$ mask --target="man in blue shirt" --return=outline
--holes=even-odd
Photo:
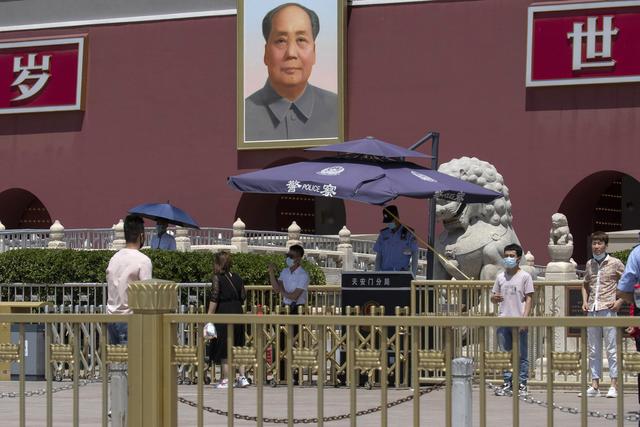
[[[383,208],[383,222],[387,225],[380,232],[373,249],[376,253],[376,271],[410,271],[416,277],[418,261],[418,248],[412,231],[399,222],[399,212],[396,206],[393,205]]]
[[[617,287],[617,293],[619,298],[621,298],[631,304],[635,304],[634,297],[634,288],[636,284],[640,282],[640,245],[634,248],[629,255],[627,260],[625,269],[622,276],[619,281]]]
[[[176,250],[176,243],[175,239],[172,235],[167,233],[168,222],[163,220],[158,220],[155,232],[151,240],[151,249],[172,250]]]

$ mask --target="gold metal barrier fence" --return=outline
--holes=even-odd
[[[256,424],[310,422],[321,426],[332,420],[347,419],[353,427],[358,421],[357,401],[362,395],[360,373],[365,372],[370,386],[379,388],[379,405],[373,411],[379,412],[381,426],[389,425],[389,386],[394,383],[390,375],[396,369],[390,356],[397,350],[388,341],[395,331],[403,330],[409,342],[407,384],[413,386],[410,400],[402,400],[412,405],[411,417],[404,422],[398,420],[394,425],[420,425],[421,415],[420,396],[429,390],[420,387],[419,379],[428,377],[427,372],[441,372],[444,386],[444,411],[429,405],[428,419],[441,416],[450,427],[455,403],[451,400],[453,359],[466,354],[455,338],[463,330],[472,330],[479,338],[477,356],[472,358],[475,365],[475,377],[479,383],[480,426],[488,425],[486,381],[506,369],[512,371],[515,378],[519,375],[519,340],[515,338],[512,352],[494,352],[487,346],[494,327],[511,327],[515,337],[520,327],[537,328],[544,331],[544,357],[540,360],[547,402],[553,402],[555,389],[563,375],[575,375],[582,391],[587,386],[587,351],[556,351],[552,337],[557,328],[574,327],[580,329],[580,349],[586,348],[586,326],[611,326],[620,329],[629,326],[640,326],[640,318],[560,318],[546,317],[512,318],[453,316],[403,316],[310,314],[304,315],[257,314],[229,315],[174,314],[177,303],[175,285],[164,283],[134,283],[129,289],[129,303],[135,314],[124,316],[39,314],[0,315],[0,323],[19,323],[19,340],[18,344],[0,343],[0,358],[19,362],[20,369],[18,401],[20,425],[26,425],[25,362],[22,357],[25,344],[24,324],[67,322],[77,331],[81,323],[95,324],[105,328],[108,322],[127,322],[129,326],[129,347],[109,347],[103,339],[100,344],[102,359],[99,372],[106,372],[107,363],[127,361],[129,381],[129,426],[143,427],[152,426],[204,425],[204,386],[201,380],[195,387],[195,419],[178,419],[178,403],[189,401],[182,396],[178,400],[177,365],[187,363],[195,364],[198,377],[204,379],[204,358],[205,340],[201,333],[205,323],[213,322],[222,327],[229,325],[227,346],[230,366],[245,366],[255,387],[255,411],[240,418],[255,419]],[[50,345],[50,337],[47,331],[47,403],[46,426],[53,425],[52,384],[52,365],[54,361],[68,363],[73,372],[73,426],[79,425],[80,343],[75,340],[63,348]],[[265,382],[268,369],[267,348],[275,342],[277,335],[282,335],[287,393],[286,404],[265,406]],[[344,415],[327,415],[325,404],[326,385],[331,383],[331,371],[337,363],[343,364],[349,398]],[[314,387],[316,396],[315,414],[307,419],[295,419],[296,377]],[[620,372],[635,373],[640,371],[640,359],[637,353],[626,353],[623,348],[623,334],[618,332],[616,345]],[[443,350],[432,350],[419,340],[430,328],[443,331]],[[177,343],[178,327],[181,323],[195,324],[195,345],[182,346]],[[234,347],[232,329],[240,324],[258,333],[242,347]],[[234,388],[226,389],[227,426],[234,425],[236,408],[234,398]],[[585,427],[591,412],[584,392],[576,413]],[[101,420],[103,426],[107,426],[108,384],[102,381]],[[521,400],[515,392],[511,400],[514,427],[519,425]],[[615,415],[618,427],[624,424],[624,395],[619,392]],[[334,334],[340,339],[339,362],[332,360],[338,356],[327,344],[329,335]],[[547,426],[554,426],[554,404],[546,406]],[[179,391],[192,393],[195,386],[182,386]],[[619,389],[624,390],[624,375],[619,375]],[[242,398],[249,399],[250,389]],[[311,413],[313,408],[305,408],[305,413]]]
[[[493,317],[497,315],[498,305],[490,301],[494,281],[482,280],[414,280],[411,284],[411,314],[421,316],[457,316],[473,318],[472,323],[478,317]],[[535,280],[532,313],[533,317],[565,317],[575,306],[577,297],[579,316],[585,316],[581,310],[582,298],[580,292],[583,281],[579,280],[563,281],[553,281]],[[474,328],[462,328],[455,332],[453,338],[455,346],[461,349],[461,355],[475,359],[479,357],[479,343],[481,338]],[[555,329],[553,339],[556,350],[566,352],[582,352],[579,329],[564,327]],[[544,358],[545,341],[547,337],[544,328],[529,328],[528,353],[532,360],[538,361]],[[444,348],[444,336],[442,330],[432,327],[419,337],[419,345],[441,352]],[[529,375],[533,383],[544,381],[542,366],[531,362]],[[498,349],[496,337],[492,335],[487,338],[486,347],[494,352]],[[577,378],[564,374],[563,379],[567,385],[577,385]],[[422,379],[426,381],[441,378],[441,373],[437,371]],[[624,350],[628,351],[633,342],[624,340]]]

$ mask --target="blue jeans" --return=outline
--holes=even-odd
[[[519,374],[519,380],[520,384],[527,384],[529,366],[528,355],[528,330],[520,331],[519,349],[520,353]],[[512,328],[508,327],[498,327],[497,332],[498,344],[500,351],[512,351]],[[512,371],[505,371],[503,374],[504,382],[510,384],[512,381]]]
[[[114,345],[126,345],[128,342],[128,323],[109,323],[107,327],[109,339],[109,344]]]

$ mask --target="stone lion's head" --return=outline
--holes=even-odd
[[[468,226],[480,221],[507,228],[512,227],[512,212],[508,189],[504,182],[503,178],[492,164],[473,157],[462,157],[443,164],[437,169],[440,172],[503,194],[503,197],[486,204],[465,204],[460,202],[437,199],[436,212],[437,219],[442,220],[446,229],[461,228],[466,229]]]

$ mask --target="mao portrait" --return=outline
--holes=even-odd
[[[321,145],[339,142],[342,137],[343,100],[339,93],[342,86],[342,34],[341,23],[343,14],[340,0],[302,0],[298,3],[270,0],[245,0],[239,3],[238,16],[242,18],[243,50],[238,57],[243,59],[238,78],[242,85],[239,95],[239,148],[270,148]]]

